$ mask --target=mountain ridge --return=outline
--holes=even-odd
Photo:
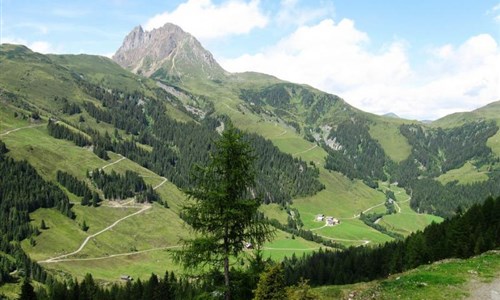
[[[167,22],[164,26],[150,31],[144,31],[141,26],[137,26],[125,37],[121,47],[117,50],[112,59],[123,67],[137,74],[143,75],[147,77],[154,77],[159,75],[168,76],[179,79],[182,77],[196,77],[213,80],[222,78],[230,74],[221,67],[210,52],[203,48],[200,42],[192,35],[184,31],[178,26]]]

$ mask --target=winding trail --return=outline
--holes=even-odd
[[[236,112],[240,112],[238,110],[231,107],[227,104],[225,103],[221,103],[224,105],[229,109]]]
[[[51,263],[60,261],[60,260],[69,256],[74,255],[80,252],[92,238],[105,232],[111,229],[122,221],[139,214],[151,208],[151,206],[147,205],[138,211],[128,215],[116,221],[112,224],[98,232],[91,235],[86,238],[77,250],[70,253],[51,258],[41,261],[38,262],[40,263]]]
[[[160,177],[164,180],[162,182],[154,187],[153,186],[153,190],[155,190],[161,186],[168,181],[168,179],[164,177]]]
[[[275,136],[275,138],[278,137],[285,135],[287,132],[287,130],[285,130],[279,134]]]
[[[116,164],[125,159],[127,158],[125,157],[120,154],[118,154],[121,158],[117,160],[114,162],[108,164],[102,167],[101,170],[103,170],[108,167],[112,165]]]
[[[110,255],[105,257],[73,259],[68,259],[67,257],[77,254],[82,251],[89,241],[93,238],[111,229],[118,224],[123,221],[129,218],[142,213],[151,208],[151,205],[144,205],[141,209],[124,217],[121,218],[102,230],[86,237],[78,249],[70,253],[65,254],[55,257],[49,258],[45,260],[38,262],[41,263],[53,263],[65,261],[90,260],[97,260],[121,256],[131,255],[141,253],[164,249],[179,247],[180,246],[171,246],[151,249],[126,253],[116,254]],[[122,208],[138,208],[142,206],[134,205],[127,205],[134,201],[133,199],[119,205],[107,205],[107,207]],[[123,160],[127,158],[122,155],[118,154],[121,158],[102,167],[101,170],[102,170]],[[164,177],[159,177],[164,180],[153,188],[153,191],[157,189],[168,181],[168,179]]]
[[[83,258],[64,258],[56,260],[49,261],[45,261],[45,263],[71,262],[76,261],[88,261],[103,260],[118,257],[124,256],[128,256],[145,253],[150,252],[163,250],[177,248],[181,247],[180,245],[177,245],[173,246],[168,246],[164,247],[154,248],[138,251],[123,253],[113,254],[106,256],[99,257]]]
[[[278,250],[287,251],[309,251],[318,250],[322,247],[306,248],[283,248],[265,247],[260,248],[263,250],[271,250],[280,251]]]
[[[303,151],[302,151],[292,154],[295,155],[306,153],[318,147],[317,143],[316,145],[315,143],[313,146]]]
[[[5,136],[13,132],[14,132],[24,129],[38,127],[46,125],[44,124],[35,124],[37,125],[33,125],[22,127],[17,128],[13,129],[10,130],[2,133],[0,133],[0,136]]]
[[[358,242],[356,243],[362,242],[362,245],[366,245],[370,243],[372,241],[368,240],[358,240],[350,239],[336,238],[320,235],[318,235],[318,236],[335,241],[341,241],[354,242]]]
[[[309,229],[311,231],[319,230],[324,228],[327,227],[327,224],[324,225],[320,227]]]

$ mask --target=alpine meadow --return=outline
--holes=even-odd
[[[39,23],[35,7],[3,0],[2,25],[6,34],[0,44],[0,299],[359,299],[498,299],[500,290],[500,93],[491,99],[484,95],[499,82],[498,72],[472,68],[467,76],[478,76],[477,90],[464,91],[463,98],[454,99],[450,84],[465,78],[462,69],[475,63],[474,50],[489,58],[488,64],[500,67],[500,48],[494,38],[491,43],[417,51],[402,39],[375,51],[381,35],[373,35],[373,41],[347,21],[313,24],[318,18],[349,13],[346,4],[326,1],[309,6],[302,1],[189,0],[168,8],[137,8],[135,1],[79,4],[81,9],[66,9],[76,4],[44,3],[55,20]],[[63,32],[82,30],[113,39],[116,34],[123,43],[107,56],[87,54],[82,50],[57,51],[99,44]],[[27,36],[13,34],[25,27],[48,32],[60,40],[44,52]],[[414,68],[407,73],[401,56],[422,55],[452,56],[457,65],[408,60]],[[332,36],[346,29],[346,36],[337,36],[331,49],[328,35],[315,36],[313,30],[330,26],[335,26]],[[429,122],[399,117],[410,112],[444,113]],[[390,102],[396,113],[373,113],[371,101]],[[358,26],[381,27],[376,8]],[[94,5],[110,8],[109,15],[98,12],[85,26],[77,22],[95,10]],[[423,83],[420,72],[427,67],[426,80],[436,80],[418,92],[410,78]],[[466,100],[482,104],[463,111],[451,110]],[[392,69],[393,60],[399,63],[388,84],[379,84]],[[442,110],[428,104],[442,96],[447,102]],[[500,13],[500,5],[492,5],[485,18]],[[229,59],[222,54],[245,50],[241,57]],[[357,17],[373,6],[370,2],[352,14]],[[54,30],[59,17],[72,25]],[[411,17],[400,27],[401,32],[416,21]],[[406,6],[396,3],[394,9],[408,14]],[[278,68],[273,75],[252,71]],[[446,79],[439,80],[441,67],[446,66]],[[417,95],[401,96],[406,87]],[[103,24],[99,31],[92,27],[97,19]],[[204,48],[205,43],[217,51],[217,56]],[[319,38],[325,49],[313,47]],[[429,99],[410,101],[425,94]],[[265,44],[278,37],[276,45]],[[353,63],[344,69],[341,61]],[[21,21],[11,23],[17,13]],[[416,31],[415,40],[424,38]],[[102,48],[109,43],[102,37]]]

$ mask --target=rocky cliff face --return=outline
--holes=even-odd
[[[141,26],[137,26],[126,36],[122,45],[114,55],[112,59],[122,66],[136,73],[149,77],[173,80],[181,80],[184,78],[195,78],[216,80],[225,77],[228,73],[216,62],[211,53],[204,49],[200,43],[191,35],[185,32],[179,27],[173,24],[167,23],[163,27],[149,31],[144,31]]]

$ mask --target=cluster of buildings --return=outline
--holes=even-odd
[[[340,220],[331,216],[329,216],[325,217],[324,214],[318,214],[316,217],[316,221],[320,222],[325,221],[327,226],[333,226],[339,224],[340,224]]]

